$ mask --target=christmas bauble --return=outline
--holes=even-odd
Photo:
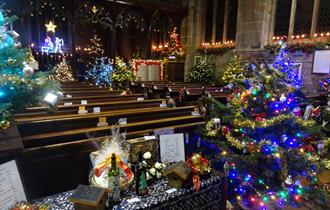
[[[5,130],[9,128],[10,126],[10,122],[6,120],[2,120],[1,122],[0,120],[0,129]]]
[[[8,65],[13,66],[15,64],[16,60],[12,58],[8,58],[6,62]]]
[[[286,100],[286,98],[284,94],[282,94],[280,98],[281,103],[282,102],[285,102]]]
[[[34,71],[32,67],[28,65],[25,65],[23,69],[23,71],[24,75],[28,77],[33,75]]]

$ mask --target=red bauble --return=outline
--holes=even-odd
[[[223,130],[223,134],[226,135],[227,135],[229,131],[228,127],[224,126],[223,125],[223,129],[221,130]]]

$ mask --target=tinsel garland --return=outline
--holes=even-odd
[[[233,125],[235,126],[247,128],[255,129],[259,127],[262,128],[271,127],[269,126],[274,126],[275,124],[279,124],[285,122],[283,121],[292,120],[297,124],[298,124],[303,127],[309,127],[317,124],[316,123],[316,122],[312,120],[304,120],[300,118],[298,118],[288,114],[289,115],[282,115],[276,116],[271,119],[266,119],[260,122],[254,120],[234,119],[233,121]]]

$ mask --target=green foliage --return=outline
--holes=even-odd
[[[17,48],[12,37],[10,35],[6,30],[6,28],[0,28],[0,31],[3,35],[3,39],[0,39],[0,45],[1,49],[0,52],[0,129],[5,129],[9,127],[11,116],[14,113],[22,111],[27,107],[36,105],[41,102],[45,94],[49,91],[57,91],[59,88],[59,84],[48,79],[48,75],[41,73],[34,73],[34,70],[28,65],[35,62],[28,49]],[[15,16],[5,20],[11,22],[15,20]]]
[[[203,55],[201,59],[200,63],[199,63],[193,67],[191,71],[187,74],[187,78],[192,82],[196,82],[200,83],[207,84],[214,82],[215,82],[215,67],[207,62],[207,56],[205,55]]]
[[[225,69],[220,77],[220,81],[224,83],[225,84],[227,84],[231,82],[235,82],[237,79],[242,78],[243,78],[243,70],[240,59],[239,55],[236,53],[234,53],[229,62],[225,67]]]
[[[116,59],[115,68],[112,74],[112,79],[118,89],[123,89],[127,88],[128,82],[134,80],[134,75],[132,66],[126,64],[120,57],[116,57]]]

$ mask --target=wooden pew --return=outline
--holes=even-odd
[[[73,97],[80,96],[85,96],[102,95],[118,95],[123,94],[124,91],[120,90],[113,90],[105,89],[102,89],[98,90],[76,90],[62,91],[65,96],[68,95],[75,96]]]
[[[223,103],[227,103],[226,97],[227,98],[232,92],[228,88],[224,87],[206,87],[205,90],[204,95],[207,97],[212,97],[218,100]]]
[[[159,99],[151,99],[153,100],[133,101],[118,101],[108,102],[90,103],[83,105],[88,112],[88,113],[92,113],[94,107],[100,107],[101,111],[101,112],[115,110],[122,110],[138,108],[159,107],[163,100]],[[25,112],[24,113],[16,114],[14,118],[18,121],[22,118],[40,117],[47,116],[51,116],[55,118],[66,117],[63,115],[68,115],[77,114],[79,109],[80,104],[76,104],[74,105],[66,106],[62,105],[58,106],[58,110],[54,113],[50,115],[47,111],[48,108],[44,106],[40,107],[35,107],[27,108]]]
[[[72,141],[86,138],[86,133],[92,133],[101,136],[109,132],[112,125],[115,125],[119,118],[127,118],[127,125],[118,125],[122,130],[135,131],[156,128],[154,127],[176,125],[195,122],[203,122],[203,118],[200,116],[191,116],[191,112],[194,111],[195,106],[189,106],[187,107],[172,108],[136,109],[123,112],[92,114],[84,116],[81,115],[55,119],[51,118],[49,119],[45,118],[40,120],[36,119],[36,121],[26,119],[26,122],[21,121],[18,125],[19,130],[25,147],[31,147],[50,144],[63,142],[69,139]],[[99,127],[95,126],[98,122],[99,117],[106,117],[109,124],[109,126]],[[35,130],[39,127],[44,129]]]
[[[98,95],[84,96],[80,96],[68,98],[64,98],[61,100],[59,104],[62,105],[65,103],[71,102],[74,104],[80,104],[81,102],[81,100],[86,100],[89,102],[87,103],[105,102],[116,101],[120,101],[137,100],[137,98],[144,98],[144,95],[142,94],[127,94],[123,95]]]

